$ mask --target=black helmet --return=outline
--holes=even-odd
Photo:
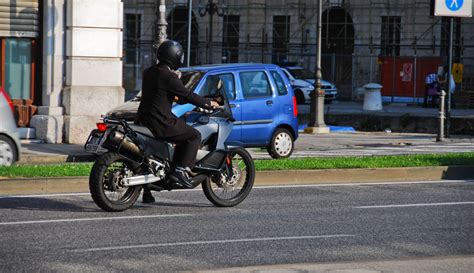
[[[159,62],[168,65],[171,69],[175,70],[183,65],[184,55],[183,49],[181,45],[177,42],[173,40],[168,40],[160,44],[156,52],[156,55]]]

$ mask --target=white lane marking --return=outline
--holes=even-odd
[[[275,237],[252,238],[242,239],[217,240],[207,241],[197,241],[179,242],[167,243],[147,244],[139,245],[117,246],[94,248],[81,249],[69,250],[72,252],[92,252],[96,251],[119,250],[133,249],[144,248],[165,247],[176,246],[201,245],[216,244],[237,243],[252,242],[273,241],[294,240],[326,239],[327,238],[336,238],[353,237],[356,235],[346,234],[337,234],[333,235],[306,236]]]
[[[467,205],[474,204],[474,202],[450,202],[446,203],[428,203],[408,204],[399,204],[385,205],[365,206],[357,206],[352,208],[356,208],[361,209],[380,208],[388,208],[407,207],[415,207],[434,206],[440,206],[459,205]]]
[[[356,186],[377,185],[392,185],[415,184],[430,184],[465,183],[470,183],[474,182],[474,180],[439,180],[437,181],[413,181],[391,182],[374,182],[352,183],[345,183],[333,184],[329,183],[325,184],[306,184],[284,185],[270,185],[254,186],[253,189],[260,189],[283,188],[289,188],[322,187]],[[90,193],[66,193],[62,194],[49,194],[27,195],[0,196],[0,199],[29,198],[56,197],[79,196],[90,196]],[[194,188],[196,189],[191,189],[173,190],[172,192],[180,192],[199,191],[203,190],[200,188]],[[160,194],[167,194],[171,192],[169,192],[160,192]]]
[[[438,181],[412,181],[390,182],[373,182],[351,183],[346,183],[330,184],[332,183],[324,184],[307,184],[285,185],[263,186],[252,187],[255,189],[278,188],[289,188],[322,187],[328,187],[351,186],[359,186],[382,185],[393,185],[416,184],[430,184],[465,183],[469,183],[474,182],[474,180],[442,180]]]
[[[35,224],[52,223],[71,222],[94,221],[102,221],[115,220],[134,219],[157,218],[163,218],[182,217],[186,217],[193,216],[193,214],[170,214],[168,215],[153,215],[133,216],[111,217],[104,217],[88,218],[66,219],[61,219],[39,220],[26,221],[8,222],[0,222],[0,225],[20,225]]]
[[[0,199],[4,199],[23,198],[33,198],[52,197],[58,197],[77,196],[90,196],[90,193],[59,193],[57,194],[45,194],[27,195],[20,195],[4,196],[0,196]]]

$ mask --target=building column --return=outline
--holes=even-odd
[[[123,2],[119,0],[72,0],[67,3],[66,80],[62,96],[62,103],[64,107],[64,123],[65,143],[84,143],[91,130],[95,128],[95,123],[99,121],[102,114],[124,102],[124,90],[122,86],[122,52]]]
[[[45,0],[43,3],[43,29],[42,33],[43,49],[42,55],[43,57],[42,71],[43,69],[42,88],[42,102],[38,109],[38,113],[31,118],[30,126],[36,128],[36,138],[44,141],[48,143],[62,143],[63,139],[63,110],[61,96],[64,83],[65,69],[64,65],[65,61],[65,29],[64,18],[66,9],[65,0]]]

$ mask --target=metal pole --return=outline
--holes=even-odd
[[[446,119],[446,137],[450,139],[450,128],[451,108],[451,92],[450,88],[451,84],[451,76],[453,57],[453,41],[454,23],[454,19],[455,18],[451,17],[450,22],[450,27],[449,48],[448,70],[446,73],[447,90]]]
[[[190,64],[191,46],[191,36],[192,18],[192,0],[188,0],[188,28],[187,47],[187,60],[186,64],[189,68]]]
[[[167,30],[166,13],[166,5],[165,0],[160,0],[159,10],[158,15],[157,26],[158,34],[156,38],[155,36],[155,46],[158,46],[167,39],[167,33],[166,35]]]
[[[318,9],[317,36],[317,57],[316,86],[316,90],[312,93],[311,100],[311,115],[310,122],[305,130],[306,133],[329,133],[329,128],[325,125],[324,118],[324,102],[325,92],[321,88],[321,41],[322,19],[322,0],[318,0]]]
[[[413,85],[414,91],[413,95],[414,103],[417,104],[417,99],[416,95],[417,87],[417,38],[415,35],[414,46],[414,60],[413,77]]]
[[[439,113],[439,128],[437,137],[436,141],[438,142],[442,142],[445,141],[444,134],[444,129],[445,111],[444,113],[445,105],[445,99],[446,93],[443,89],[440,93]]]
[[[209,27],[209,55],[208,64],[211,64],[212,62],[212,49],[213,31],[213,12],[212,12],[208,15],[210,16]],[[210,3],[212,3],[212,0],[209,0]]]

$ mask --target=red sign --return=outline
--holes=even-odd
[[[413,65],[412,63],[404,63],[403,66],[403,70],[402,81],[408,82],[412,81]]]

